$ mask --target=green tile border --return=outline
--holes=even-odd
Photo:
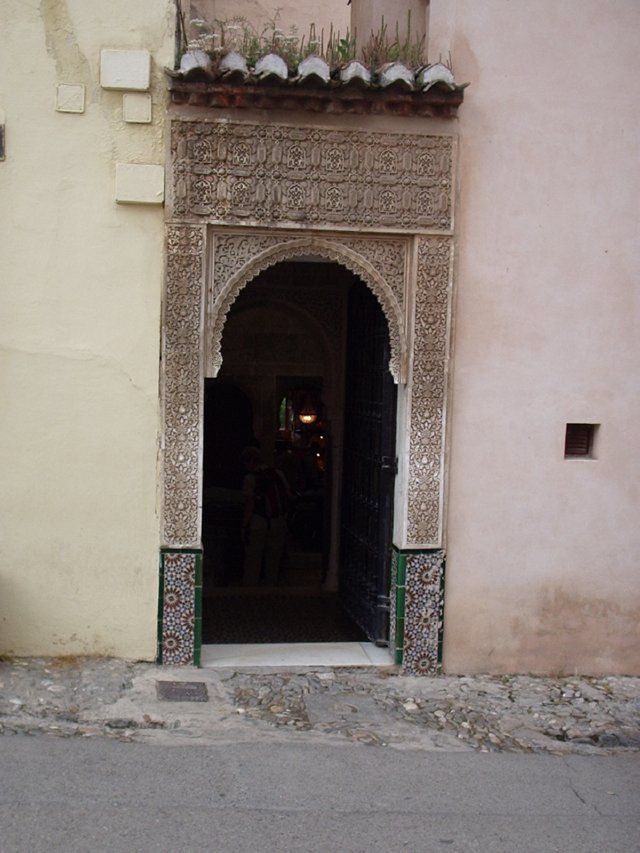
[[[156,656],[156,664],[162,663],[163,627],[164,595],[164,566],[163,551],[161,550],[159,556],[159,584],[158,597],[157,620],[157,633]]]
[[[446,584],[446,551],[443,556],[441,577],[440,582],[440,608],[438,632],[438,663],[439,671],[442,672],[443,650],[444,624],[445,582]]]
[[[193,660],[194,666],[200,667],[201,663],[202,629],[202,611],[203,589],[203,550],[194,552],[196,556],[195,577],[194,602],[194,637]]]
[[[194,641],[193,664],[196,668],[201,666],[202,629],[202,618],[196,618],[194,622]]]
[[[195,556],[194,617],[193,646],[193,665],[197,667],[201,665],[203,577],[203,553],[201,549],[185,548],[162,548],[160,552],[159,567],[159,583],[157,629],[157,653],[156,660],[159,664],[162,660],[164,591],[164,554],[179,553],[191,554]],[[394,547],[397,557],[395,587],[391,596],[395,610],[395,637],[389,637],[395,665],[402,665],[404,655],[406,595],[406,567],[407,557],[411,555],[433,553],[433,550],[400,550]],[[446,556],[445,554],[440,584],[440,615],[438,629],[438,663],[441,667],[443,652],[445,580],[446,572]]]
[[[403,661],[404,637],[405,595],[406,559],[406,554],[395,547],[394,549],[396,556],[396,566],[395,589],[393,592],[393,598],[395,610],[395,636],[390,638],[390,643],[392,647],[394,664],[401,665]]]

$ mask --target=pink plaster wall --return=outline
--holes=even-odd
[[[451,417],[444,667],[450,672],[507,671],[608,673],[640,671],[640,556],[638,430],[640,420],[638,288],[640,277],[640,172],[639,167],[640,105],[633,81],[640,77],[640,4],[632,0],[562,2],[539,0],[535,5],[503,0],[432,0],[430,56],[451,51],[457,81],[471,81],[458,121],[460,137],[457,287]],[[600,423],[596,460],[565,460],[562,455],[566,422]]]

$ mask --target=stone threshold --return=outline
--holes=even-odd
[[[393,659],[389,649],[378,647],[368,642],[336,642],[338,643],[260,644],[217,644],[201,645],[201,668],[271,667],[302,666],[393,666]]]

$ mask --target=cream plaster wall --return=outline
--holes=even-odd
[[[173,63],[173,4],[168,0],[40,0],[0,0],[0,19],[4,20],[0,58],[0,108],[6,115],[7,158],[0,165],[1,218],[0,363],[3,410],[0,426],[0,652],[20,655],[97,653],[148,659],[155,657],[158,575],[158,516],[156,502],[158,411],[158,347],[163,261],[163,207],[115,204],[114,189],[116,162],[163,165],[166,89],[162,67]],[[152,55],[153,124],[125,124],[122,119],[122,93],[102,90],[98,79],[101,48],[146,48]],[[53,109],[57,83],[86,85],[85,114],[62,114]]]
[[[432,0],[430,57],[452,53],[457,81],[471,81],[457,124],[461,141],[456,314],[451,426],[444,662],[447,671],[627,673],[640,671],[640,557],[638,424],[640,420],[638,282],[640,278],[638,140],[640,136],[639,101],[625,83],[640,75],[640,4],[630,0],[568,2],[541,0],[532,5],[504,0]],[[596,460],[563,460],[564,427],[567,422],[600,423]]]

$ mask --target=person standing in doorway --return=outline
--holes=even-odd
[[[289,488],[286,479],[281,472],[265,464],[257,447],[247,447],[241,452],[240,460],[246,472],[243,481],[244,505],[242,523],[242,534],[245,545],[243,573],[243,586],[256,587],[263,576],[266,584],[272,586],[277,584],[287,536],[287,514],[290,498]]]

